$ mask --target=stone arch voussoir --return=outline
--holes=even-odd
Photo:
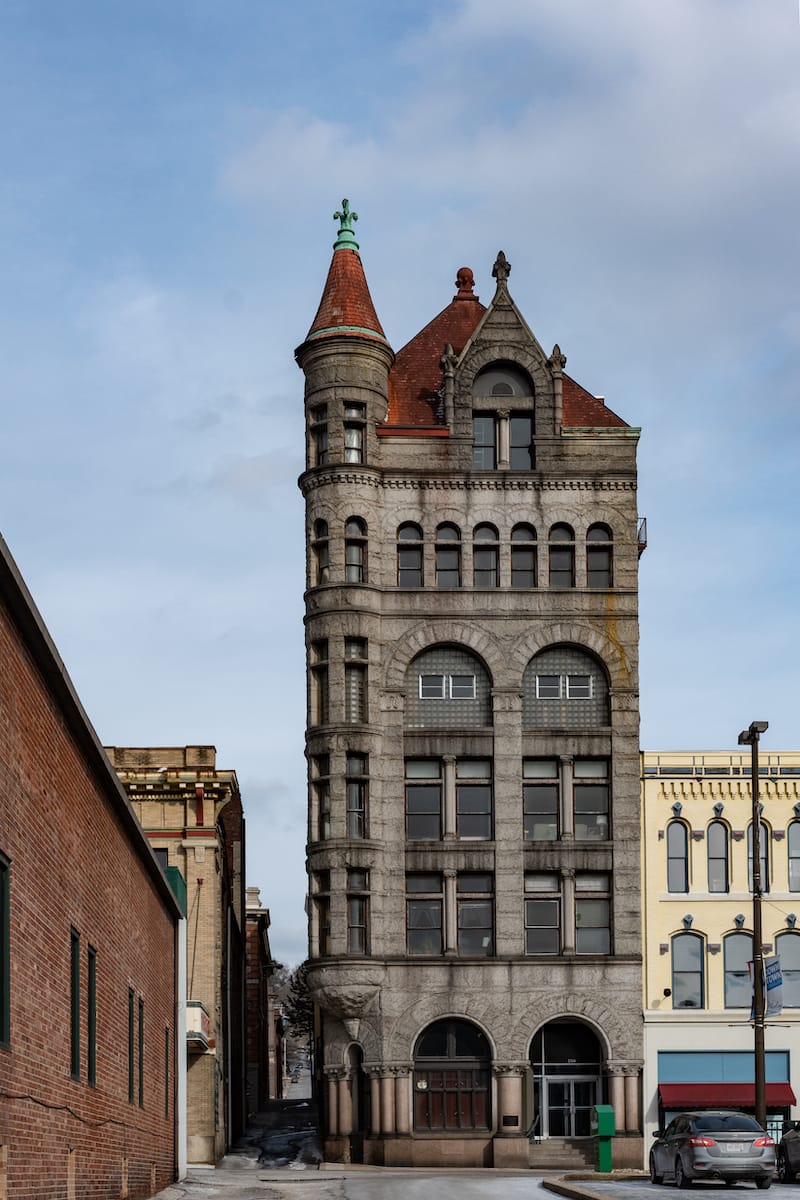
[[[484,663],[492,680],[502,671],[503,653],[496,639],[485,631],[467,622],[456,619],[421,622],[405,634],[401,642],[397,643],[385,667],[384,674],[385,687],[398,690],[404,686],[409,665],[418,654],[437,645],[455,645],[471,651]]]

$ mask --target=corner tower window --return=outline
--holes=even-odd
[[[354,403],[346,403],[344,409],[345,463],[364,463],[364,439],[366,408],[364,404]]]
[[[314,534],[312,546],[314,569],[314,585],[326,584],[329,579],[329,534],[327,521],[317,520],[314,524]]]
[[[345,582],[358,584],[367,582],[367,524],[359,517],[350,517],[345,524]]]
[[[311,410],[310,417],[310,452],[309,457],[311,466],[322,466],[327,464],[329,460],[328,427],[328,418],[327,405],[321,405]]]

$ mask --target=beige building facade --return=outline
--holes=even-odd
[[[469,268],[458,271],[456,297],[395,357],[371,301],[346,202],[320,309],[296,357],[305,375],[307,469],[299,481],[306,501],[308,698],[310,985],[319,1009],[318,1056],[327,1158],[401,1164],[528,1166],[543,1145],[588,1139],[593,1104],[613,1103],[617,1119],[616,1161],[641,1162],[640,1080],[642,1057],[639,837],[638,560],[643,545],[636,503],[636,431],[566,374],[562,350],[544,351],[508,292],[509,264],[501,251],[494,265],[495,294],[487,308],[480,304]]]
[[[673,1112],[695,1107],[735,1107],[754,1112],[753,1030],[750,1023],[751,991],[748,964],[753,957],[751,752],[747,749],[731,752],[643,752],[642,757],[642,831],[645,965],[644,976],[644,1097],[645,1143]],[[783,1011],[767,1019],[765,1035],[768,1124],[779,1138],[783,1119],[800,1117],[792,1082],[800,1070],[800,802],[800,753],[769,752],[762,743],[759,758],[759,800],[761,807],[762,943],[764,956],[781,958]]]
[[[185,882],[187,895],[186,962],[187,1162],[216,1164],[242,1130],[245,1117],[245,957],[244,836],[242,805],[235,771],[217,769],[214,746],[196,746],[143,748],[107,747],[107,753],[162,867],[177,867]]]

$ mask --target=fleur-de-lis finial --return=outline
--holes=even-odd
[[[359,247],[353,232],[353,222],[358,220],[358,214],[350,210],[349,200],[345,198],[342,202],[341,211],[334,212],[334,219],[340,222],[339,233],[333,249],[346,248],[358,249]]]

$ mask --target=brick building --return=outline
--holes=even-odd
[[[187,896],[187,1150],[189,1163],[216,1163],[242,1131],[245,1117],[245,925],[244,880],[244,819],[236,772],[217,769],[215,747],[200,746],[134,748],[110,747],[106,751],[162,866],[176,867],[185,881]]]
[[[247,887],[246,892],[246,932],[247,954],[246,982],[247,1108],[249,1113],[264,1111],[270,1101],[283,1098],[283,1027],[280,1023],[280,1006],[270,986],[274,968],[269,941],[270,911],[261,905],[259,887]]]
[[[565,372],[562,350],[544,351],[508,293],[509,265],[501,251],[494,266],[495,294],[487,308],[478,301],[471,269],[458,270],[456,297],[395,356],[375,314],[346,202],[319,310],[296,356],[305,378],[307,468],[299,481],[306,501],[309,819],[310,983],[318,1008],[327,1157],[401,1164],[527,1165],[589,1135],[592,1105],[608,1100],[617,1112],[616,1161],[641,1163],[640,1078],[642,1055],[639,855],[638,558],[643,545],[636,504],[636,431]]]
[[[176,933],[181,911],[81,705],[56,650],[4,542],[0,538],[0,1195],[22,1200],[95,1195],[146,1197],[170,1184],[176,1174]]]

